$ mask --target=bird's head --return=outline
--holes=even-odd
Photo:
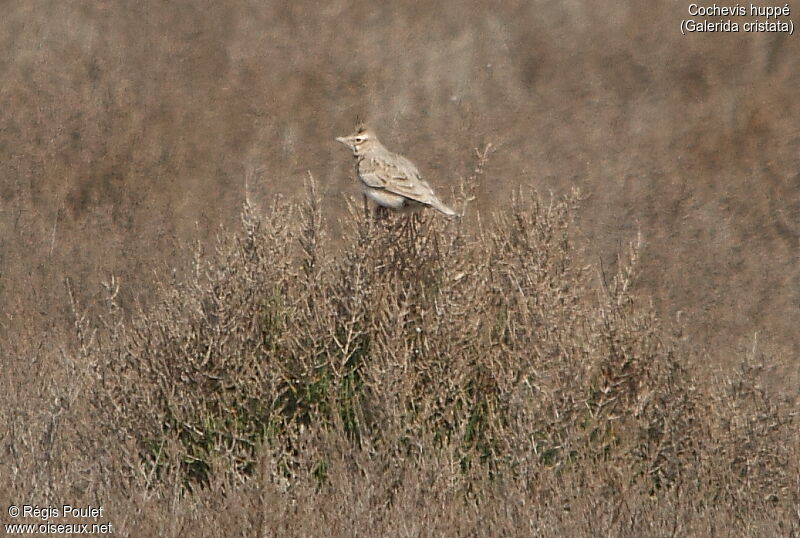
[[[337,137],[336,140],[350,148],[356,156],[364,154],[368,149],[379,143],[377,138],[374,132],[366,127],[362,125],[357,128],[356,132],[348,136],[342,137]]]

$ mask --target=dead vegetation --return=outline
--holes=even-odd
[[[116,305],[117,283],[109,281],[106,313],[94,319],[78,315],[73,362],[87,366],[71,380],[82,388],[59,407],[41,440],[7,435],[2,445],[19,477],[6,485],[7,498],[102,499],[115,522],[133,535],[500,535],[652,535],[719,534],[735,525],[746,534],[797,535],[798,439],[791,411],[758,388],[757,356],[744,357],[740,372],[719,372],[719,384],[697,383],[699,357],[693,357],[651,311],[632,300],[638,252],[634,244],[617,273],[598,278],[597,268],[579,265],[569,231],[580,196],[553,199],[522,190],[507,212],[487,217],[472,214],[450,221],[429,215],[396,218],[379,224],[352,210],[342,245],[332,246],[313,181],[308,183],[307,201],[298,206],[278,201],[263,213],[245,205],[240,231],[221,234],[214,252],[196,251],[192,278],[162,282],[156,304],[127,317]],[[27,464],[24,454],[55,453],[58,463],[44,472]],[[5,416],[12,428],[25,426],[13,414]]]
[[[799,447],[794,405],[781,399],[797,397],[798,239],[797,40],[777,34],[681,36],[675,23],[686,7],[670,2],[486,2],[246,2],[35,2],[5,4],[0,37],[6,55],[0,61],[0,363],[0,509],[12,504],[101,504],[118,534],[133,536],[714,536],[798,536]],[[342,202],[353,192],[352,163],[332,138],[350,130],[360,116],[417,163],[444,198],[474,168],[469,149],[492,142],[499,152],[486,166],[486,181],[455,196],[469,215],[462,222],[432,218],[374,226]],[[562,194],[579,185],[585,197],[542,196],[517,188],[526,182]],[[298,204],[308,171],[320,180]],[[240,217],[245,192],[253,201]]]

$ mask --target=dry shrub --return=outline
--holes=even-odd
[[[479,503],[493,483],[507,483],[543,494],[556,477],[600,483],[618,496],[633,489],[657,496],[690,478],[712,487],[716,499],[738,500],[756,487],[781,500],[790,496],[792,473],[785,468],[791,448],[776,452],[773,442],[789,439],[791,416],[739,381],[718,394],[694,387],[688,354],[680,352],[651,309],[638,306],[632,296],[638,246],[610,279],[579,263],[570,238],[570,223],[580,194],[546,200],[520,191],[511,207],[486,222],[479,214],[449,221],[431,215],[399,216],[377,223],[352,207],[341,246],[331,246],[313,181],[309,181],[307,200],[299,206],[277,202],[262,216],[246,204],[239,233],[222,236],[213,255],[196,252],[193,279],[165,284],[160,304],[125,321],[112,301],[101,338],[82,350],[100,377],[93,394],[101,420],[125,451],[119,476],[150,489],[169,482],[195,491],[197,484],[222,488],[257,476],[287,491],[304,484],[318,490],[342,483],[337,473],[360,476],[377,463],[380,471],[439,468],[456,490]]]
[[[75,346],[59,351],[74,380],[62,390],[55,383],[43,393],[59,394],[51,418],[43,405],[33,426],[21,415],[0,411],[12,434],[1,439],[13,474],[6,493],[15,500],[36,490],[55,500],[107,498],[118,523],[139,535],[156,534],[169,520],[174,535],[252,534],[254,530],[281,535],[353,534],[376,535],[454,534],[639,535],[710,534],[741,521],[744,534],[797,534],[793,508],[798,501],[798,441],[791,408],[762,389],[760,366],[768,358],[748,352],[739,371],[702,377],[702,356],[673,335],[634,293],[639,250],[634,244],[614,275],[585,264],[573,244],[571,228],[579,193],[556,199],[520,191],[507,211],[488,218],[470,212],[470,187],[459,194],[466,217],[448,221],[435,215],[401,216],[377,224],[352,206],[341,242],[332,240],[313,181],[304,204],[277,202],[261,214],[246,204],[239,232],[222,232],[213,253],[197,247],[191,279],[168,278],[159,284],[159,303],[129,314],[117,306],[118,282],[110,280],[108,308],[97,320],[78,315]],[[25,455],[52,454],[46,467],[31,465]],[[185,512],[175,521],[165,507],[180,504]]]

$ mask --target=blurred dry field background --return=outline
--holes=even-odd
[[[692,403],[691,383],[704,391],[727,384],[718,376],[752,359],[744,384],[765,399],[797,398],[800,309],[800,70],[797,38],[780,34],[679,34],[688,3],[664,1],[353,2],[226,1],[220,2],[5,2],[0,30],[0,334],[1,403],[8,427],[0,431],[1,469],[0,504],[74,500],[100,494],[93,485],[105,471],[69,459],[76,440],[58,432],[110,421],[85,402],[104,393],[93,384],[103,362],[88,342],[109,329],[103,282],[119,282],[114,314],[133,319],[165,298],[156,282],[192,278],[194,243],[211,252],[220,228],[238,230],[245,196],[266,216],[277,199],[288,205],[305,199],[303,183],[309,172],[316,180],[327,241],[348,251],[346,197],[356,194],[350,153],[332,138],[351,132],[357,118],[367,121],[390,149],[411,157],[448,203],[476,165],[475,148],[494,148],[480,175],[472,211],[487,217],[510,212],[511,195],[522,185],[563,196],[576,186],[584,193],[571,229],[575,257],[592,267],[580,286],[602,286],[599,272],[615,275],[631,241],[642,234],[633,296],[660,329],[672,334],[693,380],[677,392]],[[590,535],[593,521],[613,510],[640,514],[683,514],[691,494],[668,496],[624,496],[595,476],[596,488],[577,493],[575,529],[553,523],[556,507],[540,508],[551,529]],[[752,444],[772,418],[788,460],[798,455],[797,436],[782,438],[788,419],[772,402],[736,413],[729,430],[709,418],[706,433],[736,430],[745,457],[770,451]],[[796,488],[799,483],[769,474],[784,466],[776,455],[753,486],[759,505],[722,515],[702,512],[698,529],[712,529],[748,514],[769,525],[769,507],[786,508],[793,498],[768,487]],[[452,527],[458,504],[429,459],[418,468],[402,468],[408,484],[427,472],[445,516],[429,515],[431,527],[468,535],[470,527]],[[118,493],[116,518],[131,525],[148,509],[143,529],[158,529],[169,520],[167,506],[150,503],[146,489]],[[305,503],[332,503],[346,493],[347,483],[336,482],[335,494],[302,490],[270,517],[304,519],[308,534],[327,526]],[[198,502],[207,511],[258,497],[262,506],[282,502],[280,493],[246,490],[222,499],[204,489]],[[406,494],[372,529],[399,531],[385,522],[427,501],[401,485],[389,490]],[[513,528],[524,508],[494,513],[486,502],[470,516]],[[539,476],[543,490],[568,493],[576,476]],[[70,294],[87,319],[85,341],[76,341]],[[339,525],[369,517],[354,504]],[[488,495],[526,495],[515,482]],[[622,520],[610,516],[607,528],[619,534]],[[607,508],[603,496],[628,500]],[[771,523],[791,521],[787,511]],[[719,490],[705,499],[728,499]]]

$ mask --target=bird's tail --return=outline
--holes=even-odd
[[[430,206],[443,214],[447,216],[453,216],[457,215],[456,212],[451,209],[445,205],[437,199],[431,200]]]

